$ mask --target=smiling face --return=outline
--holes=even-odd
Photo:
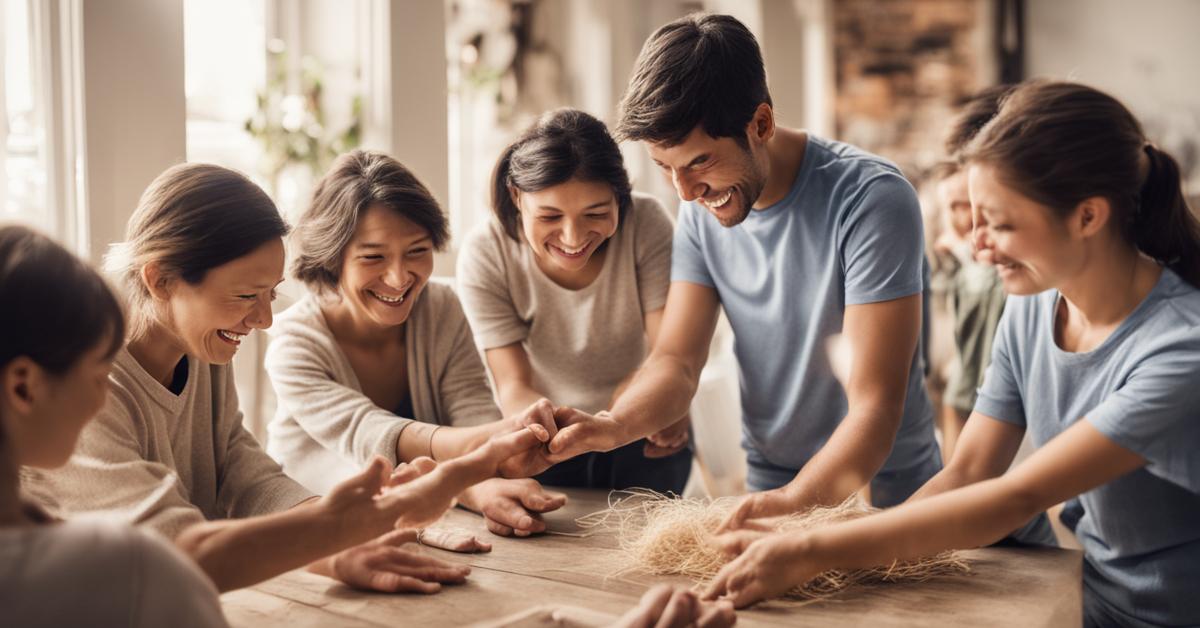
[[[21,357],[6,366],[3,374],[4,386],[6,430],[14,445],[19,464],[42,468],[57,468],[67,461],[75,448],[80,432],[103,406],[109,387],[108,377],[112,367],[111,337],[107,337],[85,353],[60,377],[43,369],[27,358]]]
[[[167,302],[171,330],[184,346],[185,352],[211,364],[225,364],[231,361],[245,335],[254,329],[267,329],[272,323],[271,304],[275,297],[275,288],[282,280],[285,259],[282,239],[275,238],[242,257],[208,270],[200,283],[193,285],[178,279],[171,280]]]
[[[395,211],[377,204],[369,207],[358,220],[353,236],[343,252],[341,272],[338,285],[343,304],[357,320],[371,322],[381,327],[391,327],[403,324],[411,313],[413,305],[433,271],[433,242],[429,231]]]
[[[668,147],[661,144],[647,143],[649,156],[672,184],[683,201],[699,201],[724,227],[731,227],[742,222],[756,203],[767,181],[765,163],[765,150],[758,146],[752,136],[750,148],[743,148],[732,137],[712,138],[698,125],[680,144]]]
[[[1024,196],[1005,183],[996,168],[987,164],[972,164],[968,170],[968,184],[974,220],[973,241],[978,262],[994,265],[1008,294],[1029,295],[1062,285],[1069,278],[1080,272],[1087,257],[1082,239],[1072,236],[1065,222],[1057,217],[1051,209]]]
[[[618,223],[618,206],[615,194],[610,186],[603,182],[572,180],[534,192],[512,190],[513,200],[520,212],[522,232],[538,263],[543,269],[571,274],[584,271],[600,246],[617,231]]]

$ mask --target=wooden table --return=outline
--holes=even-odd
[[[491,554],[458,554],[427,548],[421,549],[449,561],[465,563],[473,567],[467,583],[430,596],[373,594],[350,589],[334,581],[302,571],[293,571],[251,588],[224,594],[221,601],[232,626],[433,626],[478,624],[517,626],[601,626],[633,606],[645,589],[657,582],[691,583],[685,579],[637,574],[612,577],[619,564],[616,539],[610,535],[581,530],[574,522],[577,517],[606,507],[605,492],[571,490],[567,507],[546,517],[551,531],[580,535],[549,534],[523,539],[500,538],[486,532],[481,517],[461,510],[449,512],[443,525],[473,530],[494,544]],[[1018,626],[1022,628],[1077,626],[1081,623],[1081,553],[1075,550],[991,548],[966,552],[973,570],[970,575],[910,584],[891,585],[853,591],[829,601],[809,604],[775,600],[739,612],[738,626]]]

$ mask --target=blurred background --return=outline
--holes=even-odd
[[[388,151],[416,172],[446,208],[456,237],[488,218],[487,179],[499,151],[542,111],[561,106],[579,107],[611,123],[637,53],[653,29],[695,10],[732,13],[755,33],[763,49],[779,122],[859,145],[894,160],[918,186],[928,168],[943,158],[942,137],[959,101],[982,87],[1032,77],[1073,78],[1108,91],[1133,108],[1155,142],[1180,160],[1193,198],[1200,190],[1200,2],[1187,0],[529,0],[0,0],[0,219],[31,223],[97,263],[110,243],[118,240],[143,188],[162,170],[183,160],[214,162],[246,172],[272,194],[289,220],[301,212],[313,184],[337,153],[358,146]],[[711,493],[740,491],[742,466],[736,371],[720,333],[693,414]],[[235,362],[247,425],[260,436],[275,407],[261,364],[263,338],[245,343]],[[669,208],[678,205],[668,184],[652,171],[640,146],[623,146],[635,189],[658,195]],[[934,362],[947,360],[945,317],[933,321]],[[454,247],[437,260],[436,273],[452,281]],[[290,285],[277,306],[283,309],[298,292]]]

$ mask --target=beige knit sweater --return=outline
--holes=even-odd
[[[243,427],[231,368],[227,365],[210,365],[188,355],[188,377],[182,393],[176,396],[144,370],[125,348],[118,352],[110,378],[110,392],[101,414],[84,428],[74,454],[66,466],[52,471],[25,472],[26,488],[59,516],[92,511],[110,511],[133,523],[148,524],[171,539],[191,525],[205,520],[248,517],[288,509],[313,495],[286,475]]]
[[[357,376],[326,323],[317,296],[309,295],[279,315],[271,331],[272,338],[264,362],[278,399],[277,412],[268,429],[268,450],[290,475],[312,491],[327,492],[333,485],[361,469],[376,454],[396,464],[396,445],[402,430],[416,420],[444,425],[463,426],[484,424],[501,418],[459,300],[451,287],[430,281],[419,296],[405,325],[406,356],[410,397],[415,417],[402,417],[376,405],[364,395]]]

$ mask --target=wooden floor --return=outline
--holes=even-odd
[[[449,513],[443,525],[470,529],[493,543],[492,553],[468,555],[421,548],[439,557],[473,566],[468,582],[429,596],[372,594],[354,590],[327,579],[298,570],[250,588],[221,596],[227,617],[233,626],[440,626],[477,624],[502,626],[602,626],[631,607],[650,585],[663,581],[690,584],[686,579],[642,575],[611,576],[619,566],[616,540],[611,535],[590,533],[575,526],[574,518],[604,508],[607,496],[600,492],[572,491],[569,506],[546,517],[554,533],[526,539],[504,539],[487,534],[479,517],[459,509]],[[855,591],[830,601],[806,605],[785,601],[773,601],[739,612],[738,626],[1017,626],[1021,628],[1080,626],[1081,613],[1081,553],[1071,550],[992,548],[967,552],[972,564],[972,574],[915,584],[890,585]]]

